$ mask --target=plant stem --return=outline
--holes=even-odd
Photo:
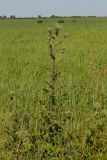
[[[51,107],[52,111],[55,111],[56,107],[56,51],[54,46],[53,45],[51,49],[51,53],[52,57],[51,55],[52,59],[52,71],[51,84]]]

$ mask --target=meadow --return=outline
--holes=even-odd
[[[65,41],[61,44],[57,53],[59,62],[57,65],[57,69],[60,74],[58,75],[56,83],[56,110],[51,112],[50,105],[50,92],[47,91],[49,87],[48,85],[51,75],[51,62],[48,43],[48,27],[54,27],[58,20],[57,18],[51,18],[49,19],[43,19],[43,23],[37,23],[37,19],[5,19],[0,20],[0,160],[48,160],[46,159],[55,160],[107,160],[107,18],[61,18],[65,20],[63,22],[60,37],[65,33],[69,35]],[[65,52],[61,52],[62,47]]]

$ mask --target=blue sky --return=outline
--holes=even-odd
[[[49,16],[53,14],[60,16],[65,16],[82,15],[92,15],[103,16],[107,16],[107,0],[0,0],[0,15],[5,15],[9,16],[14,14],[15,15],[18,17],[28,17],[34,16],[34,17],[40,14],[43,16]]]

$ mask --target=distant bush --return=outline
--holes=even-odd
[[[74,18],[72,21],[73,22],[77,22]]]
[[[71,18],[82,18],[82,16],[71,16]]]
[[[42,16],[40,15],[38,15],[38,18],[42,18]]]
[[[38,20],[37,23],[40,24],[38,23],[43,23],[43,21],[42,20]]]
[[[2,16],[0,16],[0,19],[2,19]]]
[[[51,15],[51,18],[55,18],[56,16],[55,15]]]
[[[96,18],[96,16],[88,16],[88,18]]]
[[[42,17],[42,19],[47,19],[47,17]]]
[[[58,23],[64,23],[64,20],[59,20]]]
[[[3,18],[4,19],[8,18],[4,15]]]
[[[15,15],[11,15],[10,18],[11,19],[15,19],[16,18]]]

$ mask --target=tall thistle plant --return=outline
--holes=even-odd
[[[58,75],[57,68],[57,52],[60,46],[64,41],[64,40],[68,35],[67,33],[60,37],[61,27],[62,29],[61,25],[57,24],[56,24],[54,29],[50,28],[48,30],[48,37],[49,45],[50,53],[50,57],[52,61],[51,70],[51,82],[49,84],[51,92],[51,97],[50,95],[51,99],[51,110],[54,111],[55,111],[56,107],[56,81],[59,74]],[[61,52],[64,52],[64,50],[65,49],[61,48]]]

